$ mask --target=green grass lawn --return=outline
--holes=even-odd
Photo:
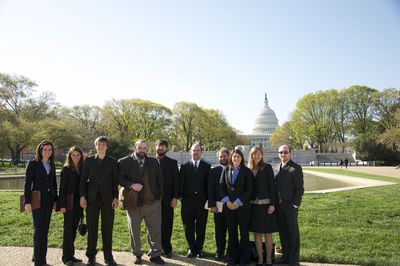
[[[366,265],[400,265],[400,184],[395,185],[322,194],[305,194],[299,214],[301,241],[301,261],[328,263],[359,264]],[[22,214],[17,211],[19,192],[1,192],[0,197],[0,246],[33,246],[31,214]],[[119,251],[129,251],[129,236],[125,212],[117,209],[114,230],[113,249]],[[175,211],[175,221],[173,237],[174,252],[180,254],[186,254],[187,248],[180,217],[180,206]],[[62,214],[53,214],[52,219],[49,238],[49,247],[61,247],[62,239]],[[210,213],[207,229],[206,242],[204,248],[207,254],[211,254],[215,252],[213,219]],[[76,245],[78,249],[85,249],[87,239],[78,235]],[[373,176],[373,178],[390,181],[399,181],[398,179]],[[143,227],[143,249],[148,250],[145,241],[145,231]],[[279,237],[274,233],[274,242],[279,243]],[[355,173],[359,176],[371,178],[367,174]],[[344,173],[351,175],[350,170]]]

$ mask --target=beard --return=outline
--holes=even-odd
[[[168,152],[166,151],[157,150],[157,155],[158,157],[162,157],[166,155],[165,154]]]
[[[139,152],[141,153],[136,153],[136,156],[141,159],[144,159],[146,155],[144,152]]]
[[[219,162],[221,165],[226,166],[228,164],[228,160],[224,159],[220,159]]]

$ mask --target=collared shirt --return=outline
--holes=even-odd
[[[198,168],[200,163],[200,160],[195,161],[197,160],[192,160],[191,159],[192,163],[193,166]]]
[[[231,180],[232,184],[234,184],[238,175],[239,171],[240,171],[240,167],[237,167],[235,170],[232,166],[231,173]]]
[[[49,174],[51,170],[51,166],[49,162],[50,161],[42,161],[42,163],[47,173],[47,176]]]

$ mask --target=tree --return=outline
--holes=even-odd
[[[194,103],[184,102],[179,102],[174,105],[172,112],[172,129],[171,133],[173,134],[178,146],[186,151],[189,151],[192,144],[199,140],[195,139],[196,133],[200,131],[199,126],[200,122],[205,116],[204,111],[198,106]]]
[[[287,144],[294,149],[300,150],[303,149],[303,146],[305,142],[305,136],[300,132],[302,131],[296,131],[291,124],[295,122],[291,120],[292,121],[285,122],[282,126],[278,127],[275,131],[271,136],[269,140],[271,144],[272,147],[277,148],[283,144]]]
[[[159,138],[166,137],[168,128],[170,121],[171,111],[167,108],[159,104],[150,101],[137,99],[130,99],[126,100],[113,100],[105,104],[101,111],[102,114],[100,126],[108,135],[123,146],[129,148],[136,139],[144,139],[148,141],[153,141]]]

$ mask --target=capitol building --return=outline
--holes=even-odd
[[[255,121],[254,127],[252,130],[252,134],[245,135],[249,140],[249,144],[243,146],[250,146],[248,147],[242,147],[243,151],[254,146],[258,146],[262,148],[266,151],[270,150],[269,138],[272,134],[278,127],[278,120],[274,111],[269,107],[268,102],[267,94],[265,94],[264,105],[260,111]]]

